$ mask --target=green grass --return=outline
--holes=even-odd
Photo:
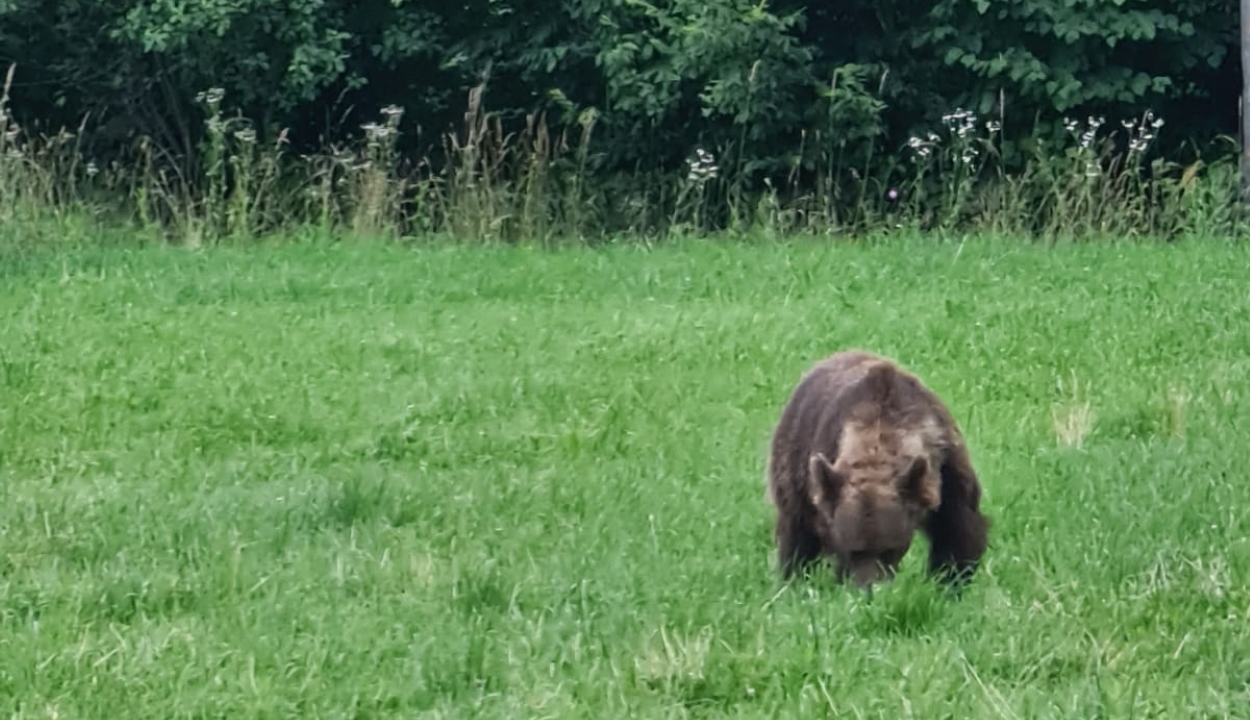
[[[0,716],[19,718],[392,718],[842,717],[1009,718],[1246,717],[1250,691],[1250,487],[1245,474],[1250,418],[1250,250],[1225,244],[1067,246],[1052,250],[988,241],[959,246],[913,240],[873,246],[685,244],[544,252],[520,249],[294,245],[210,250],[77,250],[7,262],[0,283]],[[869,601],[822,578],[783,590],[775,574],[763,476],[769,432],[797,378],[816,359],[848,345],[889,353],[916,371],[946,399],[967,433],[995,525],[984,570],[960,601],[945,599],[923,580],[923,540],[905,560],[900,578]]]

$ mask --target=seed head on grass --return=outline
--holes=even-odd
[[[1079,448],[1093,427],[1094,415],[1089,401],[1074,403],[1061,408],[1055,408],[1052,412],[1053,428],[1060,445]]]
[[[711,648],[712,636],[710,629],[705,628],[693,636],[684,636],[680,633],[670,633],[662,627],[659,632],[653,635],[642,656],[634,662],[639,677],[647,682],[665,685],[678,681],[701,679],[704,675],[708,655]]]
[[[1182,388],[1172,388],[1168,394],[1168,431],[1175,438],[1184,438],[1186,425],[1186,408],[1192,397],[1188,391]]]

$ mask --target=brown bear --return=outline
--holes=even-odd
[[[987,546],[988,518],[980,512],[981,488],[959,427],[941,400],[916,377],[888,358],[859,350],[846,350],[817,363],[803,375],[783,411],[772,438],[767,481],[768,496],[776,508],[775,538],[781,574],[786,580],[822,555],[834,557],[838,581],[852,580],[857,587],[870,591],[873,585],[892,578],[918,530],[929,538],[929,574],[950,587],[959,587],[972,577]]]

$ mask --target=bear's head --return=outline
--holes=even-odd
[[[924,456],[896,458],[889,461],[832,463],[820,452],[811,455],[809,496],[817,512],[821,536],[836,557],[838,578],[851,581],[861,589],[870,590],[874,584],[891,579],[928,512],[937,506],[938,500],[933,482],[931,465]]]

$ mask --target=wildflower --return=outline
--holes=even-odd
[[[1122,121],[1122,125],[1130,132],[1129,149],[1130,155],[1144,152],[1157,135],[1157,131],[1163,124],[1162,118],[1155,119],[1152,110],[1147,110],[1144,114],[1140,125],[1131,120]]]
[[[1091,116],[1088,120],[1088,128],[1081,141],[1083,147],[1087,148],[1091,147],[1094,139],[1098,130],[1105,121],[1102,117],[1096,119]]]
[[[99,173],[99,169],[95,162],[92,161],[87,163],[85,170],[88,177],[93,177]]]
[[[390,127],[371,122],[366,123],[361,126],[365,132],[367,137],[371,139],[383,139],[389,136],[394,131]]]
[[[899,198],[900,194],[897,188],[890,188],[886,194],[886,198],[890,201],[895,201]]]
[[[992,120],[985,123],[986,130],[991,134],[999,132],[1001,129],[1001,123]]]
[[[198,103],[206,104],[214,109],[220,104],[224,97],[224,90],[220,88],[213,88],[198,93],[195,98]]]
[[[1065,119],[1065,127],[1070,134],[1077,136],[1082,150],[1089,150],[1092,146],[1098,131],[1105,122],[1105,118],[1101,117],[1096,118],[1091,116],[1087,118],[1086,129],[1081,132],[1081,126],[1076,120],[1070,119]]]
[[[953,112],[942,116],[942,120],[959,138],[964,138],[974,129],[976,121],[975,114],[968,110],[961,109],[957,109]]]
[[[927,140],[916,137],[909,138],[908,143],[909,147],[917,157],[921,159],[926,158],[930,155],[938,139],[935,134],[930,133]]]
[[[696,159],[686,160],[690,170],[686,179],[690,182],[702,183],[717,177],[718,168],[712,154],[700,148],[696,148]]]

